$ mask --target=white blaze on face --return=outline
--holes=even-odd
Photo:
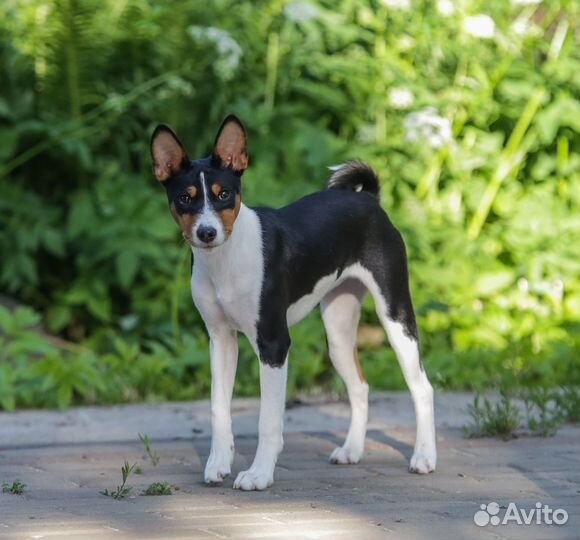
[[[192,229],[192,241],[195,247],[216,247],[222,244],[225,240],[225,234],[222,222],[217,215],[212,206],[209,196],[210,189],[206,181],[205,175],[201,171],[200,177],[204,200],[202,209]],[[200,229],[207,227],[215,229],[216,235],[213,241],[209,243],[202,242],[197,234]]]

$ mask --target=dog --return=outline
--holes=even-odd
[[[247,133],[237,116],[228,115],[217,132],[211,156],[191,161],[175,133],[167,125],[158,125],[151,136],[151,153],[155,178],[165,187],[170,210],[193,254],[191,289],[193,300],[204,321],[210,338],[212,443],[204,475],[206,484],[221,483],[230,473],[235,450],[230,409],[238,355],[237,332],[244,332],[260,361],[260,387],[259,442],[251,468],[238,474],[232,487],[243,490],[263,490],[273,484],[276,461],[283,446],[283,421],[290,337],[288,328],[303,319],[316,305],[320,305],[331,361],[345,383],[351,408],[351,421],[345,443],[330,454],[331,464],[357,464],[363,455],[368,413],[368,388],[359,363],[355,343],[362,299],[370,291],[380,321],[395,352],[413,400],[417,423],[416,442],[408,470],[425,474],[436,469],[433,391],[420,359],[417,328],[409,290],[406,252],[403,239],[379,204],[379,182],[376,173],[364,162],[347,162],[332,173],[325,189],[280,209],[246,207],[242,202],[242,175],[248,166]]]

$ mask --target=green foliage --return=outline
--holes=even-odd
[[[26,485],[19,480],[16,480],[11,483],[13,484],[7,483],[2,483],[2,492],[17,495],[23,495]]]
[[[172,490],[170,485],[166,482],[157,482],[150,484],[147,488],[142,494],[146,496],[155,496],[172,495]]]
[[[110,497],[116,500],[120,500],[128,497],[130,494],[133,488],[125,485],[130,475],[133,471],[136,465],[137,464],[130,465],[126,460],[121,468],[122,480],[121,485],[116,487],[116,489],[111,491],[104,489],[98,493],[104,496]]]
[[[185,337],[176,348],[162,343],[148,341],[141,347],[115,337],[108,342],[105,350],[99,356],[89,349],[89,341],[82,347],[59,342],[52,344],[33,327],[41,318],[29,308],[19,308],[13,313],[0,306],[0,406],[8,411],[18,407],[54,407],[65,408],[71,403],[118,403],[130,401],[172,399],[189,399],[208,394],[211,383],[205,336],[196,339],[191,336]],[[248,375],[240,380],[248,382]],[[176,381],[180,381],[180,387],[176,388]]]
[[[190,254],[168,212],[164,191],[151,177],[148,141],[154,124],[167,121],[180,133],[192,157],[207,155],[222,117],[232,111],[247,122],[252,165],[244,176],[244,201],[250,205],[281,206],[323,186],[328,166],[354,157],[369,161],[382,177],[382,204],[405,237],[425,366],[437,387],[478,390],[489,387],[554,387],[580,381],[580,213],[580,49],[573,43],[580,14],[576,1],[554,0],[523,6],[498,0],[462,2],[449,15],[438,11],[436,2],[413,0],[408,10],[370,1],[250,2],[181,0],[175,2],[6,0],[0,4],[0,59],[5,75],[0,86],[0,291],[35,309],[12,314],[0,309],[0,407],[65,407],[73,403],[102,403],[207,397],[210,387],[207,338],[188,291]],[[343,388],[329,366],[321,321],[314,315],[292,330],[289,394],[305,388]],[[372,389],[402,389],[405,383],[387,343],[379,349],[361,346],[361,363]],[[254,395],[258,389],[258,366],[250,347],[242,339],[236,395]],[[496,23],[492,37],[479,38],[470,33],[468,16],[488,13]],[[30,328],[39,322],[67,342],[49,340]],[[365,301],[362,323],[377,324],[372,304]]]

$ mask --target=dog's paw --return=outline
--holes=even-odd
[[[204,479],[207,484],[221,483],[231,472],[231,464],[232,460],[230,456],[222,454],[219,454],[212,452],[209,457],[205,468]]]
[[[273,474],[269,474],[265,471],[250,468],[247,470],[239,473],[233,485],[234,489],[238,489],[246,491],[257,490],[263,490],[269,487],[273,484]]]
[[[362,456],[362,450],[355,450],[351,448],[347,447],[337,447],[331,454],[329,458],[329,462],[333,464],[357,464],[360,460]]]
[[[415,450],[410,462],[409,469],[410,473],[427,474],[434,471],[436,467],[437,456],[435,448],[423,445]]]

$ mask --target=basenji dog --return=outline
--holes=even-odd
[[[368,292],[373,296],[377,314],[394,350],[413,399],[417,423],[416,442],[408,470],[427,474],[436,468],[433,392],[419,356],[417,327],[410,296],[406,252],[402,237],[379,204],[379,181],[373,170],[364,163],[353,161],[336,168],[322,191],[309,195],[281,209],[251,208],[242,203],[242,174],[248,166],[247,133],[239,119],[230,114],[220,126],[211,155],[192,161],[174,132],[165,125],[156,126],[150,145],[155,177],[165,187],[170,210],[193,254],[191,285],[192,298],[205,323],[210,338],[212,443],[204,474],[206,483],[219,483],[230,474],[234,455],[234,442],[230,409],[238,356],[237,332],[244,332],[260,361],[260,389],[259,438],[256,455],[249,469],[239,473],[232,487],[244,490],[261,490],[273,485],[275,464],[283,445],[283,422],[290,336],[289,327],[301,321],[315,306],[320,305],[331,361],[345,383],[351,407],[351,422],[344,445],[333,450],[329,460],[336,464],[357,464],[363,455],[368,415],[368,389],[358,360],[356,338],[362,300]]]

